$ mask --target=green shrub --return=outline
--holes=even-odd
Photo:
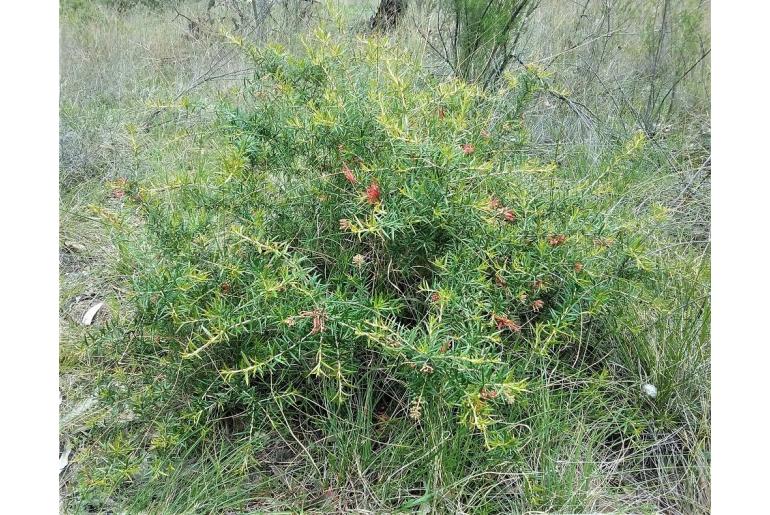
[[[576,179],[555,164],[529,157],[523,118],[528,101],[538,90],[535,67],[520,76],[507,75],[503,88],[492,93],[458,80],[441,82],[421,71],[417,64],[375,39],[344,47],[320,31],[300,58],[275,47],[251,51],[257,71],[244,90],[242,106],[222,109],[226,139],[216,171],[200,166],[173,174],[166,183],[132,185],[127,193],[135,200],[137,220],[116,222],[125,270],[131,274],[140,338],[131,339],[129,351],[140,357],[159,385],[163,377],[185,396],[183,420],[204,426],[211,420],[265,411],[278,399],[292,397],[295,406],[344,405],[356,392],[357,376],[375,377],[378,393],[398,391],[408,401],[397,415],[418,425],[427,408],[475,432],[488,449],[510,443],[533,379],[539,381],[534,364],[566,354],[572,362],[585,335],[611,312],[625,285],[645,269],[642,245],[611,206],[615,199],[601,182]],[[639,136],[624,146],[599,173],[617,179],[630,171],[645,141]]]
[[[450,67],[455,75],[467,81],[489,85],[494,83],[499,79],[513,57],[521,34],[529,17],[539,4],[539,0],[444,0],[437,5],[438,12],[435,42],[431,46]]]

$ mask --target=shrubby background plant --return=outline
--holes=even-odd
[[[506,0],[495,2],[484,0],[448,0],[437,3],[436,24],[433,37],[425,35],[435,53],[449,66],[455,75],[467,81],[490,85],[495,83],[516,57],[517,45],[524,30],[527,21],[539,4],[539,0]]]
[[[424,64],[436,58],[424,38],[402,32],[378,36],[351,34],[350,11],[330,9],[313,33],[264,46],[224,25],[213,40],[166,36],[176,19],[171,16],[142,42],[161,55],[185,50],[184,67],[145,60],[140,53],[106,54],[99,59],[133,62],[119,88],[96,67],[81,71],[100,85],[98,97],[72,93],[72,82],[63,83],[63,333],[64,435],[76,452],[62,479],[68,508],[166,512],[412,510],[483,512],[642,510],[701,511],[708,506],[708,241],[702,241],[706,157],[696,119],[666,114],[682,128],[653,133],[632,122],[643,88],[616,112],[565,90],[561,75],[540,59],[511,62],[493,86],[432,73]],[[140,7],[111,19],[111,11],[93,7],[89,18],[114,20],[76,43],[105,53],[104,41],[147,19]],[[68,322],[97,297],[108,301],[96,332]],[[585,106],[596,130],[583,139],[588,128],[571,102]],[[67,141],[91,150],[86,171]],[[676,85],[693,101],[692,74]],[[78,113],[88,112],[96,122],[78,125]],[[199,68],[201,51],[214,63]],[[519,42],[534,37],[526,25]],[[94,23],[75,14],[71,23]],[[642,387],[656,385],[654,399]]]
[[[421,73],[417,65],[376,41],[345,48],[323,32],[307,44],[307,57],[287,56],[282,49],[253,50],[257,73],[244,92],[253,108],[228,112],[228,126],[233,143],[217,173],[176,177],[170,188],[141,189],[136,193],[152,245],[125,253],[134,276],[140,327],[155,329],[163,342],[157,352],[189,363],[188,380],[211,369],[201,384],[204,403],[229,393],[230,410],[239,410],[242,391],[267,383],[278,396],[297,390],[325,405],[350,398],[353,377],[365,368],[376,373],[384,384],[403,384],[405,399],[414,406],[428,405],[479,430],[489,448],[496,411],[525,391],[531,372],[515,364],[575,346],[590,323],[610,309],[612,292],[623,287],[620,278],[642,271],[645,255],[622,220],[605,217],[595,190],[560,179],[556,165],[516,157],[527,141],[520,119],[525,99],[534,93],[538,81],[529,76],[508,76],[508,86],[493,94],[459,81],[440,83]],[[612,166],[631,166],[643,143],[641,135],[627,144]]]

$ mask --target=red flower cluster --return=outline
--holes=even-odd
[[[379,185],[375,179],[370,184],[365,191],[366,200],[372,205],[378,205],[381,201],[381,191]],[[347,164],[343,162],[342,168],[342,172],[345,178],[350,184],[354,185],[358,184],[358,180],[353,172]],[[348,227],[344,227],[341,222],[341,228],[345,229]]]
[[[326,316],[321,309],[315,309],[311,311],[304,311],[299,314],[300,317],[313,317],[312,328],[309,334],[312,335],[320,333],[325,330],[325,322]]]
[[[489,209],[497,212],[498,215],[502,217],[505,221],[510,222],[514,222],[516,219],[516,215],[513,209],[503,206],[498,198],[492,197],[489,202]]]
[[[475,148],[472,144],[468,143],[461,145],[461,148],[464,155],[469,155],[475,152]]]
[[[484,388],[484,389],[481,390],[480,394],[480,398],[483,400],[490,400],[496,398],[498,395],[497,391]]]
[[[375,205],[379,204],[381,200],[381,191],[379,186],[377,182],[373,181],[366,189],[366,198],[369,203]]]
[[[561,234],[557,235],[552,235],[548,237],[548,244],[552,246],[558,246],[563,244],[566,240],[566,236]]]
[[[507,329],[513,332],[521,332],[521,326],[509,318],[505,316],[497,315],[493,315],[493,318],[496,323],[498,330]]]
[[[344,175],[346,179],[349,183],[354,185],[358,182],[355,176],[352,171],[347,165],[348,164],[343,164],[342,170]]]

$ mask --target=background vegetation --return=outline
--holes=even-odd
[[[486,513],[632,511],[702,513],[709,510],[709,176],[709,5],[698,1],[533,2],[413,1],[388,31],[369,31],[379,2],[237,2],[68,2],[61,3],[61,447],[68,460],[60,476],[63,510],[237,513],[272,511],[424,511]],[[83,314],[104,301],[93,325],[82,325]]]

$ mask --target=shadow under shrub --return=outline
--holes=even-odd
[[[538,410],[532,391],[542,389],[542,365],[567,375],[592,324],[611,314],[629,283],[646,268],[643,248],[600,181],[578,180],[528,156],[524,114],[530,98],[538,92],[537,68],[506,77],[500,90],[487,91],[461,81],[442,82],[423,72],[418,64],[376,38],[344,47],[320,31],[299,58],[276,46],[250,51],[257,71],[243,91],[245,108],[223,109],[223,130],[229,140],[216,170],[203,167],[175,174],[164,184],[132,186],[138,224],[115,223],[124,266],[131,272],[137,329],[149,336],[130,349],[185,396],[186,422],[202,426],[225,417],[253,425],[289,399],[295,416],[305,410],[323,414],[360,396],[360,376],[374,377],[375,398],[389,397],[397,407],[389,415],[419,427],[427,413],[465,428],[486,449],[507,449],[525,429],[521,419]],[[645,142],[638,136],[602,165],[612,177],[631,169]],[[297,417],[311,431],[323,431],[324,423]]]

